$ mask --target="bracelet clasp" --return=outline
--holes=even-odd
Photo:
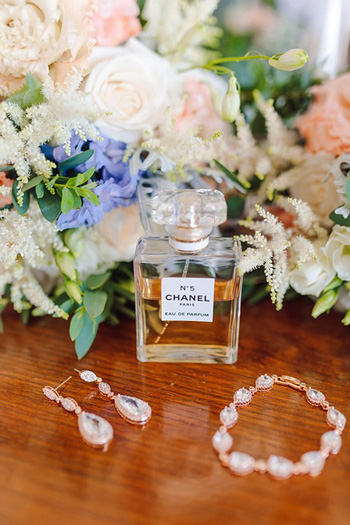
[[[275,383],[283,385],[288,386],[297,390],[302,391],[306,390],[306,386],[303,382],[298,379],[291,376],[283,375],[280,376],[279,375],[275,381]]]

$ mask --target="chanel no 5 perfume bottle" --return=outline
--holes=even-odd
[[[231,238],[209,237],[214,227],[224,222],[227,215],[227,205],[221,192],[214,190],[181,190],[162,190],[153,198],[152,217],[154,222],[164,226],[168,237],[144,237],[140,239],[136,250],[134,262],[136,293],[137,353],[139,361],[222,363],[230,364],[236,362],[240,313],[241,277],[236,273],[240,255],[240,246]]]

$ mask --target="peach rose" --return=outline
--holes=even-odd
[[[182,106],[175,116],[175,129],[184,130],[199,128],[201,134],[204,138],[208,138],[214,133],[219,131],[228,132],[231,130],[231,126],[222,120],[218,115],[215,109],[214,102],[214,97],[216,97],[219,105],[223,98],[227,89],[227,83],[221,78],[209,73],[198,71],[188,76],[184,84],[183,90],[185,94]]]
[[[73,66],[82,69],[88,67],[87,60],[94,43],[93,34],[94,30],[92,16],[96,0],[9,0],[0,8],[0,95],[5,95],[20,88],[23,84],[24,78],[27,73],[31,73],[41,79],[47,77],[50,72],[55,80],[62,81]]]
[[[14,181],[6,177],[6,172],[0,172],[0,186],[12,187]],[[12,200],[11,195],[7,196],[5,196],[0,193],[0,209],[7,205],[11,204]]]
[[[306,147],[310,152],[315,153],[322,150],[328,152],[334,156],[338,156],[344,153],[350,152],[350,72],[335,79],[326,81],[322,86],[313,87],[311,90],[315,96],[315,100],[307,112],[296,120],[296,126],[303,138],[306,138]]]
[[[96,36],[97,44],[101,46],[116,46],[133,36],[138,34],[141,30],[141,25],[138,19],[139,9],[136,0],[99,0],[98,12],[94,15],[93,19],[96,30]]]

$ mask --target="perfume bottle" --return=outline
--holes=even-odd
[[[134,265],[136,296],[137,352],[139,361],[223,363],[231,364],[237,360],[237,351],[239,327],[241,291],[242,278],[237,274],[237,265],[241,254],[240,245],[231,238],[209,237],[214,227],[224,222],[227,216],[227,207],[223,194],[215,190],[163,190],[153,197],[152,208],[152,221],[164,226],[168,237],[149,236],[141,238],[136,249]]]

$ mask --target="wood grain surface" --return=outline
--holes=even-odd
[[[277,313],[269,302],[243,309],[239,359],[235,366],[211,365],[141,364],[136,359],[134,322],[126,321],[117,328],[102,327],[93,349],[81,363],[76,360],[65,322],[43,318],[24,328],[12,313],[5,316],[5,333],[0,339],[0,525],[109,525],[278,524],[344,525],[350,523],[350,425],[343,433],[343,447],[338,456],[330,457],[320,477],[295,477],[285,481],[275,481],[266,475],[253,474],[237,478],[219,464],[211,445],[211,438],[217,428],[219,411],[231,401],[235,389],[252,384],[262,372],[293,375],[324,392],[328,400],[349,417],[350,349],[350,330],[341,325],[339,314],[331,314],[314,321],[310,316],[312,305],[307,299],[286,304],[282,312]],[[328,429],[323,410],[308,405],[303,394],[282,386],[275,386],[272,392],[257,395],[250,406],[241,410],[239,423],[232,431],[235,449],[250,453],[256,457],[267,458],[271,453],[285,455],[295,461],[304,452],[318,448],[320,435]],[[95,388],[74,377],[63,389],[64,394],[75,397],[83,408],[107,418],[115,429],[115,439],[107,452],[93,449],[83,443],[78,432],[76,416],[45,398],[40,389],[45,385],[56,386],[72,373],[74,367],[93,370],[112,385],[114,391],[134,395],[149,401],[154,414],[146,428],[133,427],[118,416],[112,403],[104,400]]]

